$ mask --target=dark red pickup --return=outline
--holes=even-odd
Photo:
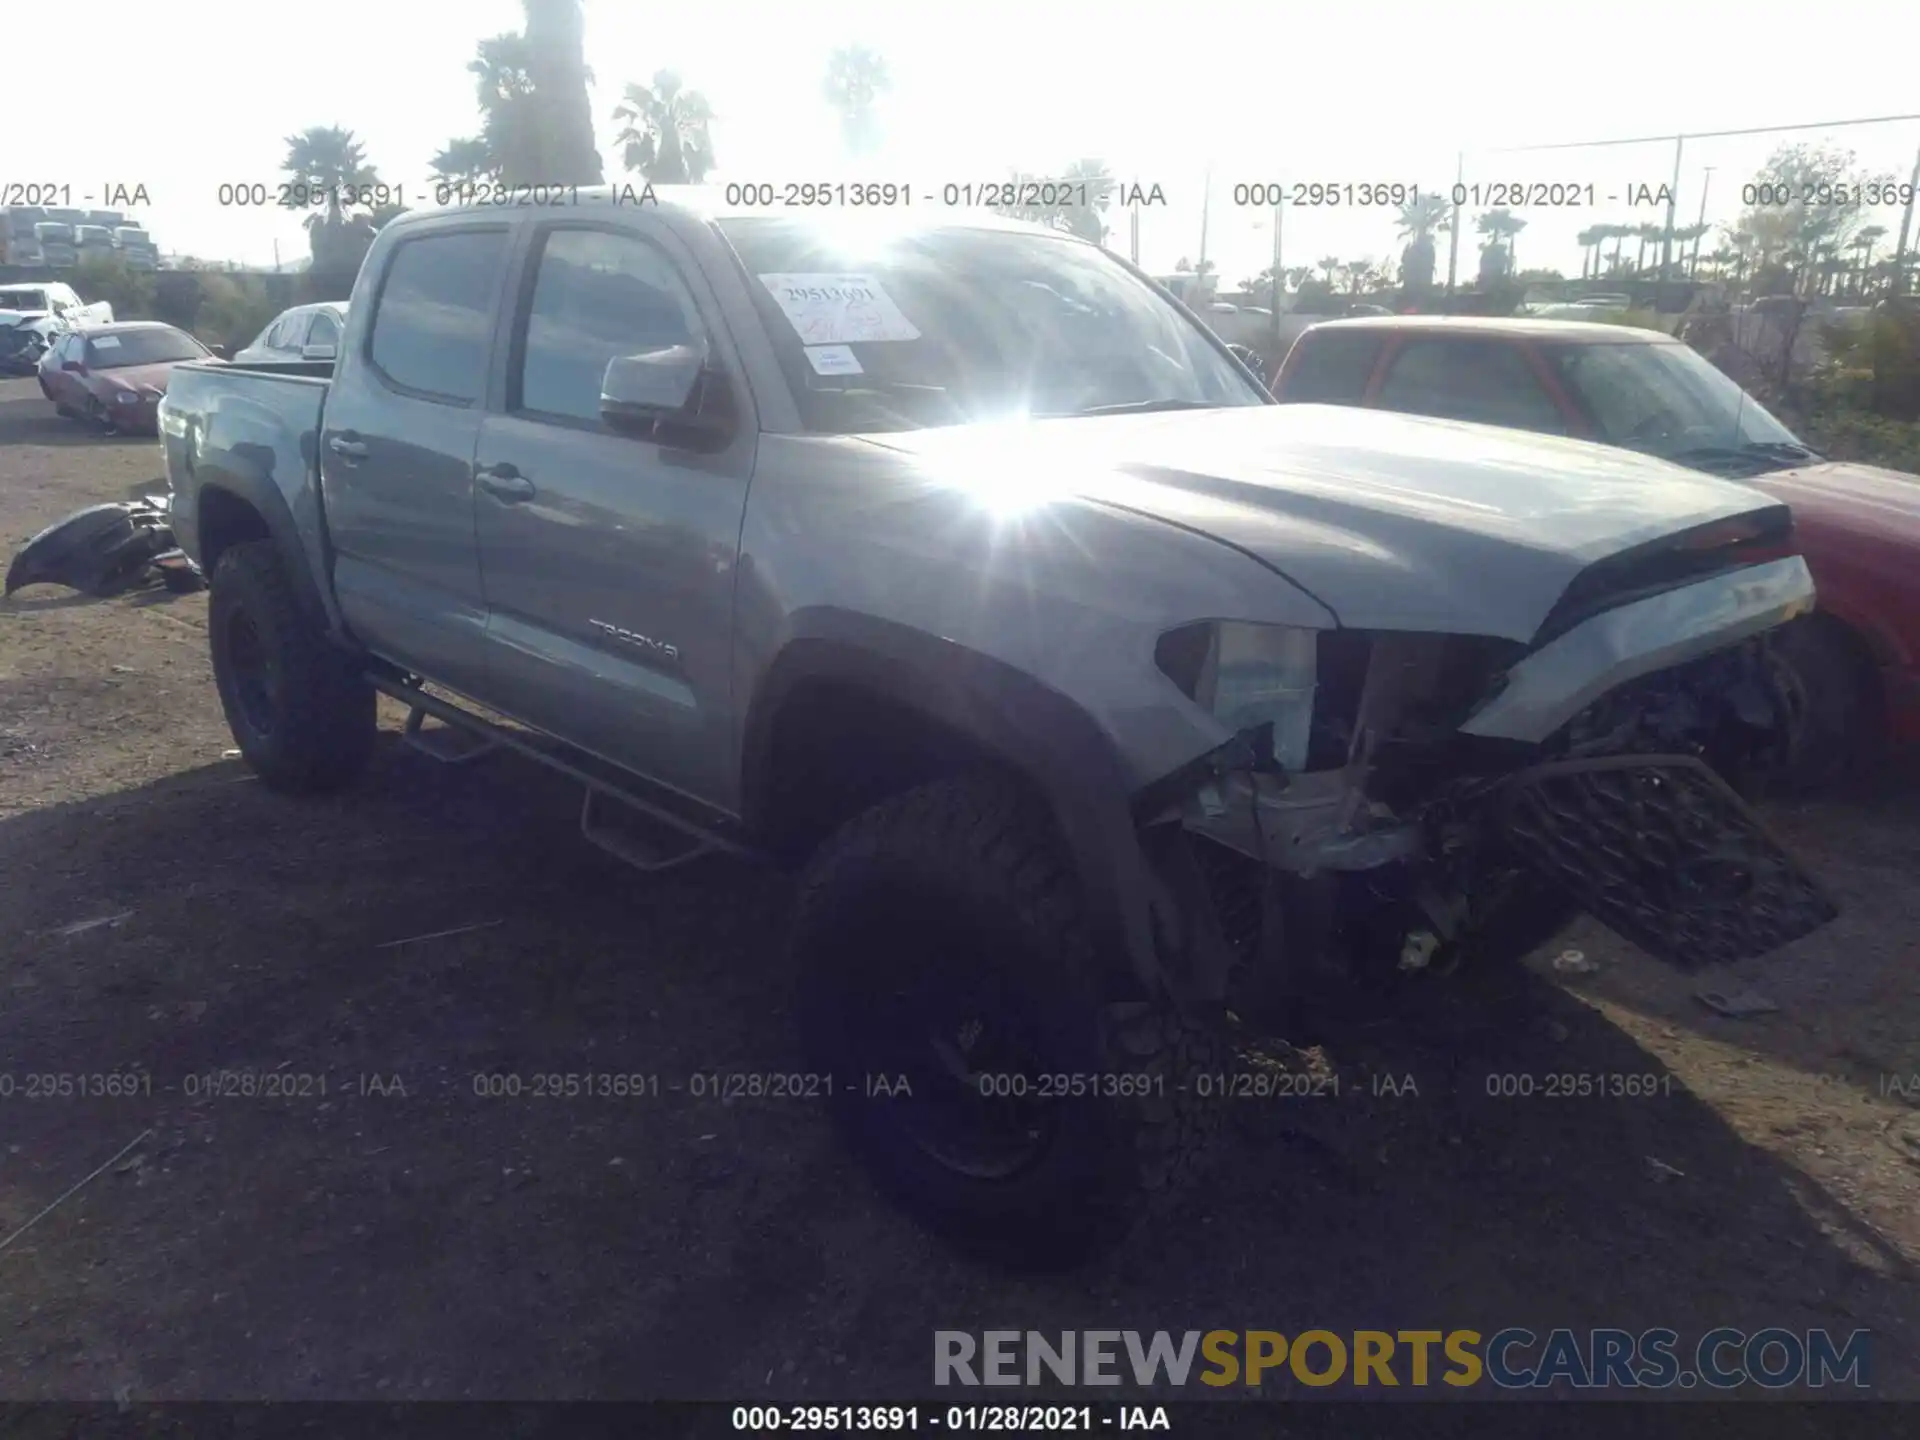
[[[1781,642],[1808,704],[1802,779],[1825,779],[1877,741],[1920,745],[1920,476],[1858,464],[1826,462],[1731,380],[1687,345],[1657,332],[1596,323],[1516,319],[1395,316],[1325,322],[1303,332],[1269,381],[1277,400],[1380,408],[1522,429],[1621,446],[1751,485],[1792,505],[1798,543],[1818,587],[1820,613],[1789,627]]]

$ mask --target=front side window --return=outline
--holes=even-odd
[[[338,345],[340,334],[339,325],[332,315],[326,312],[316,312],[313,318],[312,326],[305,340],[306,345]]]
[[[507,250],[506,229],[452,231],[404,241],[393,251],[376,304],[369,350],[372,363],[388,380],[404,388],[467,404],[480,398],[485,388],[491,336],[491,318]]]
[[[1556,434],[1568,433],[1558,407],[1539,383],[1527,359],[1517,346],[1490,341],[1446,338],[1411,338],[1394,358],[1379,390],[1379,405],[1390,410]]]
[[[666,256],[653,245],[636,237],[606,231],[558,229],[547,232],[526,318],[514,409],[598,423],[604,379],[609,362],[617,358],[701,341],[705,332],[692,296]]]
[[[818,433],[900,430],[1032,415],[1082,415],[1115,410],[1263,405],[1270,402],[1208,334],[1146,283],[1097,248],[1042,233],[962,226],[905,230],[802,219],[747,217],[716,222],[744,268],[747,287],[771,338],[806,429]]]

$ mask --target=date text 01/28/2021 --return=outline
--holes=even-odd
[[[973,1404],[931,1408],[914,1405],[840,1405],[744,1405],[732,1407],[731,1426],[734,1431],[842,1434],[849,1433],[912,1433],[921,1431],[976,1432],[1023,1434],[1038,1431],[1076,1433],[1146,1430],[1166,1432],[1173,1429],[1164,1406],[1135,1404],[1077,1405]]]

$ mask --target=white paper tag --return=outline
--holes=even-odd
[[[804,346],[804,351],[815,373],[822,375],[855,375],[864,373],[862,367],[850,347],[843,345]]]
[[[778,273],[759,276],[805,345],[834,345],[852,342],[912,341],[921,335],[872,276],[865,274]]]
[[[97,349],[108,349],[119,348],[121,343],[117,336],[106,335],[93,338],[91,344]]]

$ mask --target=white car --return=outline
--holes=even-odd
[[[254,340],[233,357],[234,363],[251,363],[293,361],[331,361],[335,360],[348,309],[346,302],[321,302],[291,308],[283,312]]]
[[[114,317],[110,302],[85,303],[69,285],[61,282],[34,282],[21,284],[0,285],[0,374],[31,374],[54,337],[75,326],[111,323]]]

